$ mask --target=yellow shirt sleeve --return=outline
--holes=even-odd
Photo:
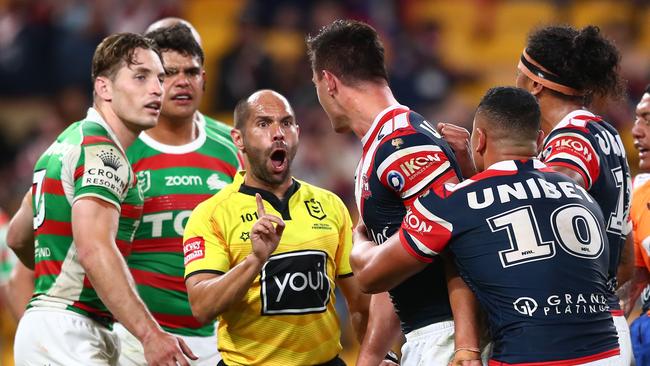
[[[339,209],[340,214],[339,215],[341,221],[341,225],[339,233],[339,246],[336,255],[337,273],[337,277],[344,277],[352,275],[352,271],[349,259],[352,246],[352,221],[349,212],[346,207],[340,199],[336,196],[334,203]]]
[[[230,268],[230,264],[228,252],[228,248],[214,214],[215,211],[211,201],[206,201],[195,208],[188,220],[184,233],[183,242],[183,246],[185,270],[185,278],[197,273],[226,273]]]

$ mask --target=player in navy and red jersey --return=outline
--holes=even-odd
[[[399,229],[407,208],[417,196],[430,189],[440,190],[445,182],[457,182],[461,172],[450,147],[423,117],[397,102],[388,86],[382,44],[373,28],[364,23],[352,21],[335,21],[307,41],[319,100],[337,132],[353,131],[361,140],[364,149],[356,172],[355,195],[360,215],[374,241],[379,245]],[[401,365],[432,364],[447,364],[454,354],[454,346],[464,348],[477,348],[476,323],[469,321],[469,338],[465,338],[466,327],[459,331],[454,344],[454,323],[452,319],[452,307],[458,321],[458,314],[469,314],[474,300],[469,290],[458,276],[450,276],[450,287],[457,288],[451,307],[443,261],[438,259],[422,271],[395,288],[390,289],[390,299],[385,294],[373,296],[368,331],[361,348],[357,365],[378,365],[399,334],[399,321],[407,340],[402,350]],[[468,350],[462,350],[456,353],[460,358]],[[399,317],[395,317],[390,300]],[[471,357],[479,356],[470,352]]]
[[[608,300],[619,334],[622,354],[627,365],[632,358],[629,328],[615,292],[618,286],[617,273],[621,276],[620,283],[624,283],[632,276],[632,240],[626,244],[626,236],[632,230],[629,216],[631,184],[630,174],[624,147],[617,131],[600,117],[587,110],[593,98],[605,98],[620,95],[622,83],[617,72],[620,56],[616,47],[600,34],[598,28],[591,26],[578,30],[565,26],[550,26],[536,31],[531,34],[518,66],[517,85],[531,92],[539,100],[542,116],[542,129],[547,136],[540,157],[548,166],[569,176],[589,192],[599,204],[604,214],[607,234],[610,247],[609,286]],[[625,244],[630,250],[624,252]]]
[[[400,232],[381,246],[376,245],[357,229],[351,260],[354,272],[362,286],[373,291],[389,288],[423,268],[447,247],[454,253],[458,269],[487,313],[493,344],[493,354],[489,365],[621,365],[617,335],[607,301],[609,250],[602,210],[586,190],[564,175],[556,172],[534,158],[543,136],[539,129],[540,111],[534,97],[520,88],[493,88],[481,101],[474,122],[472,148],[477,169],[484,171],[454,186],[446,185],[444,192],[431,192],[416,199],[404,219]]]

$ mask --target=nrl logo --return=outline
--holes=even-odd
[[[313,198],[309,200],[304,201],[309,214],[313,217],[319,220],[325,219],[326,215],[322,207],[321,203]]]
[[[116,171],[122,166],[122,164],[119,157],[113,153],[113,149],[107,150],[109,151],[102,150],[98,155],[104,165],[105,166],[109,167]]]
[[[150,171],[148,170],[143,170],[145,171],[141,171],[137,172],[137,183],[142,193],[146,192],[150,189],[151,185]]]

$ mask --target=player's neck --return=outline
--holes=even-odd
[[[100,115],[104,121],[112,130],[122,148],[126,150],[135,140],[141,131],[130,128],[128,124],[120,119],[108,105],[104,104],[99,104],[95,103],[93,107]]]
[[[539,99],[541,114],[541,127],[546,136],[555,128],[566,115],[576,110],[585,108],[579,103],[570,102],[553,97],[548,97],[546,98]]]
[[[163,144],[175,146],[185,145],[197,139],[198,135],[198,128],[194,122],[194,118],[190,117],[182,120],[171,120],[162,116],[158,120],[157,126],[146,131],[146,134],[158,142]]]
[[[375,84],[365,84],[357,88],[350,96],[346,102],[349,106],[350,114],[350,128],[360,140],[363,138],[369,130],[378,114],[385,110],[388,106],[399,104],[393,95],[391,89],[386,85],[378,86]]]

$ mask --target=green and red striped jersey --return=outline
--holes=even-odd
[[[41,156],[35,165],[32,192],[32,204],[34,216],[35,244],[35,291],[28,307],[48,307],[70,310],[90,317],[108,326],[112,324],[113,318],[96,293],[78,259],[72,233],[71,213],[74,202],[85,197],[98,198],[114,205],[120,212],[120,223],[116,241],[121,253],[126,256],[141,214],[143,198],[135,182],[134,174],[124,152],[115,135],[96,110],[90,108],[85,119],[69,126]]]
[[[144,195],[144,202],[142,222],[136,233],[128,263],[138,288],[139,294],[157,321],[165,330],[176,334],[190,336],[209,336],[214,334],[214,324],[202,325],[192,316],[184,281],[184,256],[182,242],[184,227],[191,212],[198,204],[216,193],[231,182],[240,165],[237,150],[230,137],[230,127],[220,122],[205,117],[197,112],[195,120],[198,130],[198,138],[187,145],[173,146],[159,143],[143,132],[126,153],[132,163]]]

